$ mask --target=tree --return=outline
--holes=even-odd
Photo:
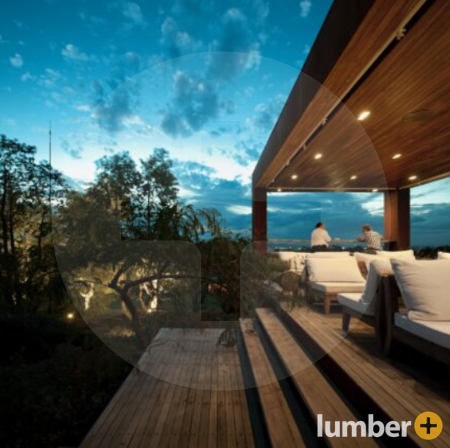
[[[1,226],[0,230],[1,240],[0,258],[2,269],[0,276],[1,291],[0,296],[2,306],[10,310],[19,308],[36,309],[41,299],[35,300],[39,295],[35,285],[39,284],[39,290],[50,298],[55,285],[59,282],[52,276],[59,276],[51,246],[50,209],[52,205],[56,208],[61,204],[67,189],[61,173],[53,169],[46,163],[36,163],[35,158],[36,148],[1,136],[0,141],[0,214]],[[52,204],[50,203],[50,188],[53,184]],[[46,286],[50,286],[50,290],[44,291]]]
[[[157,214],[157,210],[165,209],[173,206],[177,203],[178,197],[177,179],[172,172],[172,163],[168,157],[168,152],[162,148],[157,148],[153,152],[146,160],[141,160],[141,170],[142,182],[139,189],[139,214],[144,224],[137,229],[146,233],[136,236],[141,239],[152,239],[154,236],[154,227],[158,220]]]

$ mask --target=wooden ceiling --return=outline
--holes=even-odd
[[[278,142],[278,149],[261,171],[261,163],[253,184],[274,190],[355,190],[405,188],[450,175],[450,22],[450,0],[435,0],[428,2],[410,22],[403,38],[389,46],[371,65],[365,76],[345,97],[342,104],[330,89],[338,73],[331,71],[324,83],[330,90],[321,85],[285,140]],[[377,0],[354,35],[363,33],[362,26],[368,26],[378,19],[374,26],[384,21],[384,26],[393,26],[395,19],[388,14],[389,3]],[[342,64],[342,59],[361,56],[369,51],[376,55],[374,44],[376,37],[373,29],[365,41],[352,39],[336,65]],[[372,112],[366,120],[358,122],[357,117],[364,110]],[[411,1],[407,7],[403,3],[403,12],[413,11]],[[395,154],[401,154],[400,158],[393,160]],[[316,154],[323,155],[319,160],[315,159]],[[340,98],[346,93],[342,87]],[[299,150],[306,140],[307,146]],[[321,123],[328,116],[326,124]],[[283,150],[285,157],[279,157]]]

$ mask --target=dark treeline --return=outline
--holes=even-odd
[[[124,241],[187,241],[196,245],[202,254],[202,267],[209,278],[214,278],[219,284],[234,283],[220,290],[236,292],[236,273],[238,258],[247,241],[223,231],[222,221],[218,212],[212,209],[197,209],[191,205],[182,203],[178,196],[178,186],[167,151],[156,148],[147,158],[136,163],[127,152],[104,157],[97,161],[97,173],[95,181],[83,192],[71,190],[61,173],[50,167],[48,163],[36,161],[36,148],[2,136],[0,144],[0,264],[0,310],[11,312],[15,311],[57,313],[66,309],[68,297],[62,281],[53,246],[54,236],[62,232],[61,240],[70,235],[70,243],[60,248],[61,254],[70,255],[78,262],[71,267],[79,268],[83,258],[88,262],[97,249],[117,245],[117,239]],[[235,311],[233,304],[225,303],[226,311]],[[227,260],[232,262],[228,271]],[[221,250],[212,250],[220,245]]]

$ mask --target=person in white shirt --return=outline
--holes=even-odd
[[[312,233],[311,238],[311,247],[313,252],[320,251],[324,251],[328,250],[329,242],[332,240],[328,233],[325,226],[323,222],[319,222],[316,227]]]

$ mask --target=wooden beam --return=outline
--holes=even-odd
[[[393,250],[405,250],[410,248],[410,189],[405,189],[403,190],[398,190],[385,192],[384,201],[385,218],[384,225],[385,223],[384,237],[394,242],[389,246]]]
[[[252,215],[252,236],[254,242],[261,242],[265,245],[267,241],[267,190],[263,188],[254,188],[253,191],[252,206],[253,210]]]

